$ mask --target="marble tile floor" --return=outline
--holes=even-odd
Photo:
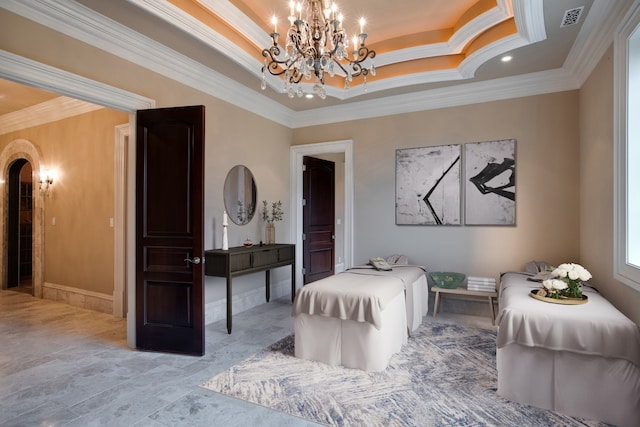
[[[249,426],[278,426],[287,427],[312,426],[316,424],[266,408],[209,391],[198,386],[203,382],[260,350],[293,332],[290,300],[285,297],[235,315],[232,335],[227,334],[225,320],[206,326],[206,356],[198,357],[142,352],[129,348],[126,343],[126,322],[106,314],[77,308],[62,303],[34,298],[24,293],[0,290],[0,426]],[[438,320],[491,328],[490,318],[443,313],[438,315]]]

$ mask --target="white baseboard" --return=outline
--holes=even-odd
[[[91,310],[109,314],[113,314],[113,297],[114,296],[66,286],[47,282],[44,282],[42,298],[65,303],[77,307]]]
[[[113,296],[52,283],[47,282],[43,283],[43,299],[47,299],[68,304],[77,307],[92,310],[109,314],[113,314]],[[263,286],[233,296],[233,315],[265,303],[265,290]],[[205,324],[209,324],[226,319],[226,298],[205,303]],[[288,280],[271,284],[271,301],[291,294],[291,286]]]
[[[233,315],[265,303],[265,288],[262,286],[255,289],[250,290],[243,293],[233,295],[233,299],[232,303],[233,309]],[[226,319],[226,298],[210,302],[205,305],[205,324],[208,325],[218,321]],[[270,296],[270,300],[274,300],[291,294],[291,285],[288,280],[275,283],[271,283]]]
[[[334,268],[335,268],[335,274],[337,274],[344,271],[344,263],[338,263],[340,264],[336,264]]]

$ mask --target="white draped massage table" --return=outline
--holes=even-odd
[[[540,288],[540,283],[528,280],[531,274],[511,272],[502,275],[499,302],[497,350],[498,394],[508,399],[574,416],[606,422],[621,427],[640,427],[640,332],[638,326],[620,312],[594,289],[584,286],[583,294],[588,296],[588,303],[581,305],[560,305],[536,300],[529,295],[531,290]]]
[[[293,306],[295,341],[295,355],[300,358],[369,371],[385,370],[391,356],[401,350],[402,345],[406,344],[408,332],[416,329],[422,321],[422,317],[427,313],[428,287],[424,268],[419,266],[393,265],[393,271],[378,271],[369,266],[357,267],[304,286],[297,294]]]

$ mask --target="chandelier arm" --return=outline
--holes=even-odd
[[[361,65],[365,60],[369,59],[373,59],[376,55],[375,51],[369,49],[362,44],[358,50],[358,60],[354,61],[350,61],[350,64],[354,71],[352,74],[352,77],[357,77],[361,75],[361,74],[368,75],[369,70]]]
[[[284,74],[290,66],[289,61],[285,60],[280,61],[276,57],[280,55],[280,50],[277,46],[273,46],[269,49],[263,49],[262,53],[263,57],[267,58],[269,64],[265,64],[262,68],[262,72],[268,70],[272,75],[277,76]]]
[[[289,83],[293,84],[297,84],[298,83],[302,80],[303,74],[298,68],[291,68],[294,63],[293,61],[290,65],[289,63],[288,69],[290,70],[289,80]]]

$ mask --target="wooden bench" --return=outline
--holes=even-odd
[[[435,300],[434,304],[433,317],[436,317],[439,307],[441,294],[452,294],[473,297],[479,297],[488,298],[491,314],[492,325],[495,325],[495,318],[494,299],[497,299],[498,295],[497,291],[488,292],[484,291],[477,291],[469,290],[466,288],[444,288],[436,286],[432,286],[431,291],[435,293]]]

